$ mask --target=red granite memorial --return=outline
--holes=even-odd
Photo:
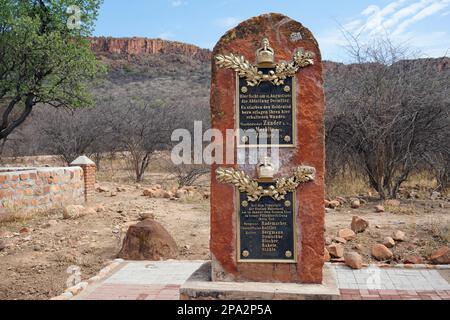
[[[216,45],[213,52],[211,99],[212,127],[226,136],[227,130],[233,129],[237,131],[235,141],[227,140],[227,144],[233,143],[235,159],[257,147],[278,147],[278,165],[273,164],[270,157],[263,158],[257,166],[236,161],[232,164],[216,164],[212,166],[211,183],[211,235],[210,246],[212,261],[209,281],[213,283],[205,287],[198,282],[186,287],[182,298],[208,297],[201,289],[208,287],[216,298],[249,298],[244,292],[253,292],[250,298],[269,298],[273,296],[254,293],[260,288],[267,293],[277,286],[285,284],[294,285],[322,285],[324,278],[324,170],[325,158],[324,135],[324,97],[321,54],[316,40],[310,31],[301,24],[281,14],[266,14],[247,20],[225,34]],[[240,294],[220,295],[221,290],[239,290]],[[246,284],[261,284],[247,289]],[[256,132],[256,139],[246,132]],[[299,287],[289,287],[295,292]],[[295,294],[287,298],[298,298]]]

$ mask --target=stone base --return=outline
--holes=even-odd
[[[180,289],[180,299],[183,300],[340,300],[340,293],[337,285],[335,271],[325,265],[324,269],[324,281],[322,285],[270,283],[264,283],[246,282],[242,283],[230,282],[211,282],[211,263],[206,263],[189,278]]]

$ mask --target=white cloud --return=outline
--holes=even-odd
[[[407,19],[400,24],[394,32],[394,35],[401,34],[410,26],[417,22],[418,22],[427,18],[441,11],[446,8],[450,5],[450,0],[444,0],[440,1],[436,1],[423,9],[419,12],[413,16]]]
[[[231,28],[236,26],[240,21],[238,18],[230,16],[231,17],[224,17],[216,20],[215,23],[217,25],[222,28]]]
[[[412,27],[419,22],[423,21],[437,15],[444,16],[450,15],[448,9],[450,6],[450,0],[395,0],[382,7],[375,5],[370,5],[357,16],[343,24],[342,29],[355,35],[362,41],[369,40],[374,37],[387,35],[394,41],[403,43],[407,42],[415,46],[426,54],[441,55],[445,53],[449,46],[450,40],[447,30],[423,31]],[[339,30],[328,30],[320,39],[321,45],[330,50],[346,44],[344,37]]]

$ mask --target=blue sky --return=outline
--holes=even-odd
[[[137,0],[104,0],[95,32],[96,36],[129,37],[135,36],[173,40],[194,44],[204,48],[211,48],[226,31],[246,19],[263,13],[279,12],[301,22],[313,32],[318,40],[325,60],[346,61],[347,56],[343,47],[346,43],[342,36],[341,28],[361,35],[360,39],[370,39],[387,34],[394,42],[407,44],[423,56],[437,57],[450,54],[450,0],[319,0],[309,1],[297,0]]]

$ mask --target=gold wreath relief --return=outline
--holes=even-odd
[[[220,168],[216,170],[216,176],[218,181],[222,183],[233,184],[242,193],[247,193],[249,203],[250,202],[260,201],[259,200],[264,197],[270,197],[277,201],[285,200],[285,196],[289,193],[294,192],[300,184],[315,181],[316,168],[304,166],[295,168],[293,176],[289,178],[281,178],[275,181],[277,182],[268,188],[264,188],[254,179],[248,176],[245,172],[236,170],[232,168]]]
[[[285,84],[285,80],[289,77],[294,77],[300,68],[304,68],[314,64],[314,53],[301,49],[297,49],[293,57],[293,61],[289,63],[283,62],[275,66],[275,70],[271,70],[268,74],[263,74],[256,66],[252,64],[242,56],[233,54],[225,55],[215,55],[216,65],[221,68],[231,69],[235,71],[240,78],[245,78],[248,86],[253,87],[257,86],[262,82],[268,81],[277,86]]]

